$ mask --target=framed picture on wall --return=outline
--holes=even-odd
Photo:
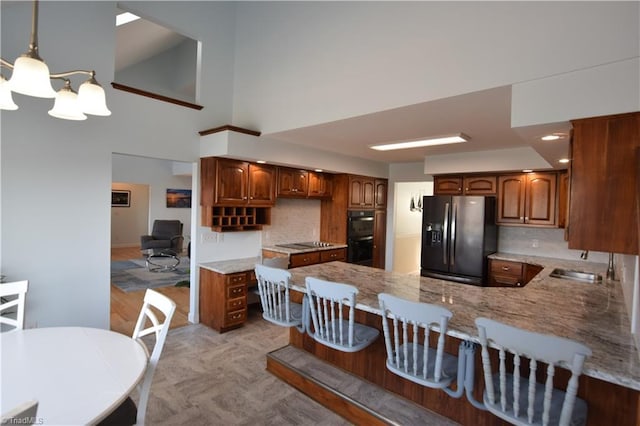
[[[130,207],[131,191],[127,190],[112,190],[112,200],[111,207]]]
[[[191,208],[191,197],[192,191],[189,189],[167,189],[166,196],[166,208]]]

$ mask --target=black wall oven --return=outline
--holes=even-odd
[[[374,211],[359,211],[348,211],[347,238],[347,262],[368,266],[373,266],[373,243],[374,221]]]

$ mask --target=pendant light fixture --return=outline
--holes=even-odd
[[[107,108],[104,90],[95,79],[95,71],[76,70],[52,74],[43,59],[39,56],[38,47],[38,19],[39,1],[33,1],[32,26],[30,41],[28,51],[15,60],[13,64],[0,57],[1,66],[12,70],[12,74],[8,82],[0,73],[0,109],[7,110],[15,110],[19,108],[12,99],[12,92],[34,97],[47,98],[55,98],[55,104],[48,114],[54,117],[69,120],[86,120],[86,114],[102,116],[109,116],[112,112]],[[85,75],[89,76],[88,80],[81,84],[77,94],[72,88],[70,80],[66,78],[74,75]],[[63,87],[57,92],[52,88],[51,79],[63,80]]]

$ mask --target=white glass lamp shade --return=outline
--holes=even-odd
[[[18,106],[13,102],[11,91],[9,87],[8,81],[3,77],[5,76],[0,75],[0,109],[5,110],[17,110]]]
[[[78,100],[78,95],[66,84],[56,95],[54,106],[48,113],[50,115],[57,118],[69,120],[86,120],[87,116],[81,111]]]
[[[110,116],[111,112],[107,107],[106,102],[106,98],[104,90],[96,81],[93,77],[80,85],[78,93],[78,99],[80,108],[84,113],[99,116]]]
[[[51,85],[49,69],[47,65],[41,60],[26,56],[20,56],[15,62],[12,75],[8,83],[11,90],[14,92],[30,96],[44,98],[52,98],[56,97],[56,93]]]

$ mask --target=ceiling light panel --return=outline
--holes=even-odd
[[[460,143],[466,142],[471,138],[459,132],[458,134],[442,136],[425,139],[416,140],[400,142],[396,142],[388,144],[383,144],[370,146],[371,149],[382,151],[417,148],[421,147],[438,145]]]

